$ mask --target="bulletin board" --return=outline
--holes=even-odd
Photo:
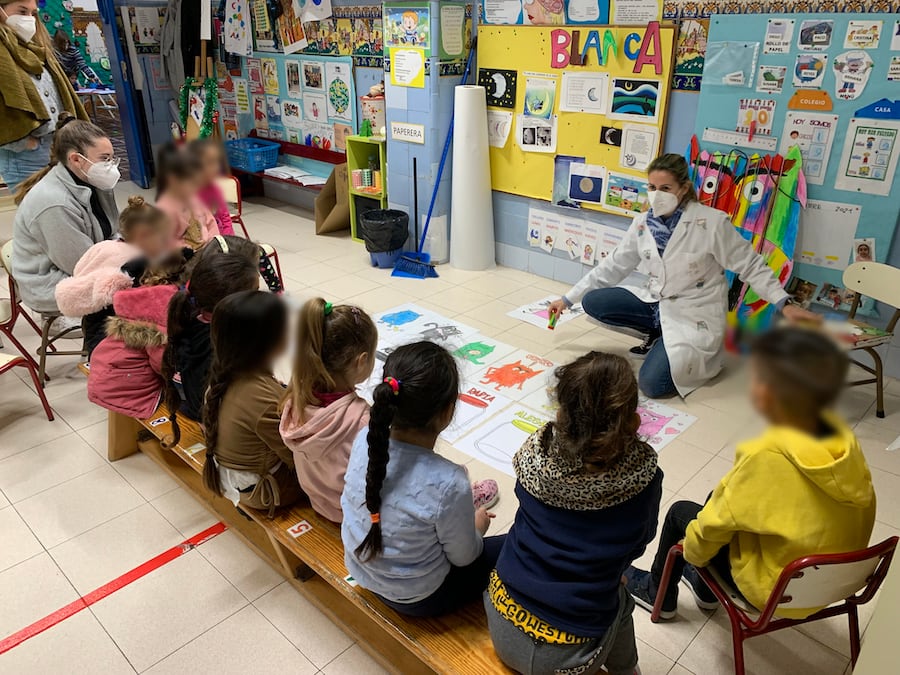
[[[509,121],[508,135],[501,148],[493,137],[490,150],[492,189],[555,203],[630,216],[646,208],[646,164],[662,147],[672,74],[675,27],[652,24],[648,26],[621,27],[585,25],[571,26],[480,26],[477,57],[479,83],[488,89],[488,115],[492,136],[496,136],[497,125]],[[523,151],[524,127],[530,123],[525,117],[528,80],[555,79],[555,92],[548,110],[555,119],[555,147],[550,151]],[[590,74],[604,75],[602,113],[573,110],[564,81],[574,82]],[[623,156],[622,130],[627,126],[631,145],[641,137],[655,139],[654,146],[636,158]],[[633,185],[632,199],[613,202],[605,199],[608,188],[621,192],[624,184],[626,193]],[[573,50],[576,56],[593,40],[597,40],[597,48],[586,49],[586,65],[569,64]],[[582,49],[567,47],[564,55],[552,46],[568,40],[577,41]],[[505,88],[506,100],[500,108],[491,93]],[[560,195],[571,178],[571,196],[561,201]],[[626,90],[632,94],[633,107],[627,107]],[[515,77],[515,96],[510,96],[509,85]],[[600,200],[592,186],[602,184]],[[646,62],[645,55],[651,55],[657,64]],[[501,84],[491,84],[497,77],[506,78]],[[612,113],[614,92],[618,114]]]
[[[226,106],[233,105],[236,116],[234,132],[236,136],[245,136],[255,127],[258,137],[287,141],[344,153],[344,137],[356,133],[358,126],[353,57],[315,56],[296,53],[287,55],[276,53],[254,52],[253,57],[243,59],[241,77],[231,77],[233,91],[227,93]],[[229,115],[223,114],[225,124],[229,124]],[[225,138],[229,138],[229,130],[226,125]]]
[[[855,258],[859,245],[865,243],[874,260],[886,262],[900,213],[900,184],[891,165],[900,153],[900,120],[869,119],[883,99],[900,100],[900,13],[802,13],[757,15],[712,15],[708,43],[759,44],[748,86],[715,86],[709,79],[709,51],[695,129],[702,150],[727,152],[736,148],[748,154],[784,154],[790,145],[800,142],[807,185],[808,207],[801,212],[799,238],[795,254],[794,283],[805,282],[816,287],[813,301],[832,309],[848,310],[849,302],[822,302],[830,289],[841,289],[842,272]],[[738,115],[742,98],[766,101],[770,131],[761,134],[758,126],[752,144]],[[860,139],[873,145],[869,158],[864,147],[856,166],[850,158],[852,145]],[[710,135],[723,131],[739,136],[733,141],[713,142]],[[788,22],[788,27],[780,26],[781,40],[769,25],[774,21]],[[886,157],[877,153],[884,130]],[[853,179],[852,174],[862,172],[877,180]],[[820,104],[825,92],[831,103]]]

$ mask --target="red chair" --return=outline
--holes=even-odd
[[[13,243],[11,239],[0,248],[0,264],[7,273],[8,279],[9,299],[0,299],[0,331],[17,349],[23,357],[27,359],[37,368],[38,364],[28,351],[15,336],[13,331],[20,316],[32,327],[38,336],[42,337],[42,330],[26,311],[19,298],[16,283],[12,275],[12,268],[11,263]],[[47,345],[51,351],[55,351],[54,345]],[[49,380],[49,376],[44,377]]]
[[[242,200],[240,182],[236,176],[228,175],[217,178],[216,183],[229,205],[229,210],[232,221],[240,226],[245,238],[251,239],[250,235],[242,218]],[[283,288],[284,280],[281,269],[278,254],[274,247],[268,244],[260,243],[265,253],[272,261]]]
[[[761,611],[750,605],[737,589],[730,585],[711,567],[697,568],[698,574],[707,584],[727,611],[731,624],[736,675],[745,675],[743,644],[746,639],[779,630],[843,614],[848,616],[852,666],[856,664],[860,649],[860,634],[857,607],[871,601],[885,578],[898,542],[898,536],[893,536],[880,543],[859,551],[837,554],[812,555],[795,560],[784,568],[769,598]],[[677,556],[683,555],[682,544],[677,544],[669,550],[659,588],[667,588],[671,578],[672,567]],[[811,607],[825,607],[804,619],[773,618],[777,609],[801,609]],[[658,593],[651,617],[652,622],[658,622],[665,593]]]
[[[0,353],[0,375],[17,366],[21,366],[28,369],[37,394],[40,399],[47,417],[49,421],[54,421],[54,416],[52,410],[46,398],[45,393],[38,375],[38,370],[33,360],[27,356],[17,356]]]

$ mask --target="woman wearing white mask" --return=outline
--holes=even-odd
[[[12,191],[27,177],[47,165],[53,134],[60,114],[64,111],[86,121],[88,117],[71,84],[55,57],[48,33],[36,17],[37,7],[36,0],[0,0],[0,102],[0,175]]]
[[[58,313],[54,289],[59,281],[72,275],[77,262],[92,245],[111,237],[117,229],[118,213],[112,188],[119,181],[118,161],[114,158],[112,142],[98,126],[63,115],[60,121],[52,144],[50,163],[23,182],[16,196],[19,205],[14,221],[13,271],[23,302],[33,310],[43,313]]]
[[[817,316],[791,303],[777,278],[749,242],[743,239],[725,213],[698,203],[685,158],[676,154],[666,154],[652,161],[648,168],[649,211],[636,216],[618,247],[550,308],[560,313],[580,300],[586,313],[605,324],[635,330],[646,336],[644,343],[630,351],[647,357],[639,372],[639,386],[647,397],[685,396],[719,373],[723,369],[728,289],[723,271],[732,269],[765,300],[780,308],[786,317],[793,320],[817,320]],[[639,295],[616,286],[636,271],[647,276]]]

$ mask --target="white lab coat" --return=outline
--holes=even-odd
[[[659,302],[660,324],[674,382],[680,394],[685,396],[719,373],[724,365],[724,339],[726,327],[727,299],[726,269],[734,271],[766,301],[776,304],[788,297],[777,278],[749,242],[743,239],[724,212],[691,201],[685,209],[661,258],[652,234],[646,224],[646,213],[636,216],[620,244],[565,295],[570,302],[579,302],[589,290],[616,286],[635,270],[646,275],[643,301]]]

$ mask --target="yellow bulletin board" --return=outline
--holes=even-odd
[[[656,130],[657,153],[662,146],[674,61],[675,27],[653,24],[646,26],[622,27],[581,25],[559,26],[479,26],[477,60],[480,78],[489,90],[488,109],[489,123],[494,112],[513,115],[505,145],[490,148],[492,189],[552,202],[556,157],[562,155],[585,157],[584,163],[594,167],[601,166],[621,177],[634,176],[642,181],[647,177],[642,165],[636,168],[621,164],[622,148],[600,142],[601,131],[610,138],[609,129],[622,130],[626,125],[639,131],[644,124]],[[557,88],[552,112],[556,117],[556,149],[551,153],[522,151],[518,122],[525,109],[525,92],[528,75],[557,78]],[[565,73],[607,73],[607,83],[605,114],[560,111]],[[655,113],[648,117],[611,115],[613,84],[625,85],[627,80],[655,81]],[[516,84],[514,108],[491,107],[491,71],[516,71]],[[638,210],[637,204],[623,202],[624,208],[606,208],[604,199],[599,202],[578,201],[583,208],[622,214]],[[604,191],[613,186],[606,176]],[[584,65],[575,65],[580,59],[584,50]],[[621,87],[616,101],[624,101]]]

